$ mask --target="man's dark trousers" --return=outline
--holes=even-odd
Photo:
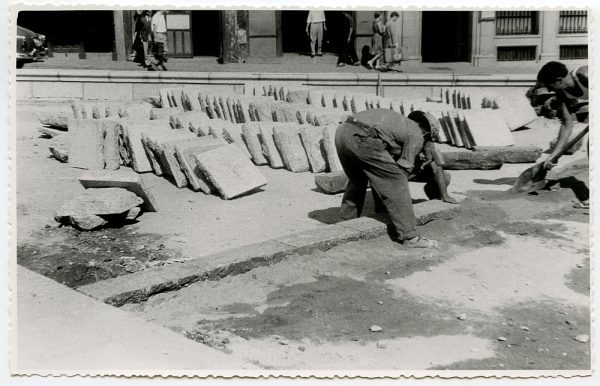
[[[358,58],[355,47],[355,38],[356,37],[352,36],[349,42],[344,38],[342,42],[337,64],[343,63],[346,64],[353,64],[358,62]]]
[[[384,142],[379,138],[371,136],[363,129],[347,122],[338,127],[335,137],[335,143],[339,158],[345,173],[349,179],[342,201],[341,210],[341,217],[345,220],[352,219],[360,216],[363,208],[368,181],[380,196],[394,226],[399,240],[409,239],[416,236],[416,224],[408,182],[408,172],[398,166],[388,151]]]

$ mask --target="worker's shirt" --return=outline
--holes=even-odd
[[[576,93],[570,93],[569,90],[562,90],[557,92],[556,95],[557,100],[565,104],[568,110],[572,114],[576,114],[578,120],[581,121],[587,120],[589,109],[589,92],[588,85],[587,66],[582,66],[572,71],[570,75],[572,76],[577,87]]]
[[[166,22],[164,13],[160,12],[156,12],[152,17],[152,31],[155,33],[166,33],[167,31]]]
[[[311,10],[308,14],[307,20],[307,24],[312,23],[323,22],[327,21],[325,19],[325,15],[324,11],[315,10]]]
[[[353,31],[354,27],[354,21],[351,15],[345,13],[344,16],[344,22],[343,24],[344,28],[344,32],[347,33],[352,29]]]
[[[353,115],[352,119],[358,122],[359,126],[364,125],[370,127],[376,131],[379,138],[387,144],[386,150],[396,159],[396,163],[403,168],[409,171],[413,169],[417,155],[422,151],[424,143],[423,134],[418,124],[410,119],[397,112],[387,109],[373,109],[360,112]]]

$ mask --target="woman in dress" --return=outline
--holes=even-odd
[[[378,69],[379,65],[380,59],[383,53],[383,36],[385,32],[385,26],[382,19],[382,14],[379,12],[375,12],[374,15],[375,19],[373,23],[373,32],[371,48],[370,53],[372,57],[367,63],[367,68],[374,68]]]

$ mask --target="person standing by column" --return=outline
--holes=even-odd
[[[367,68],[373,68],[380,69],[379,61],[380,63],[380,58],[383,54],[383,38],[385,31],[385,25],[383,24],[382,15],[380,12],[374,12],[374,21],[372,27],[373,32],[370,53],[372,57],[367,63]]]
[[[321,10],[310,10],[308,14],[306,25],[306,33],[310,38],[311,54],[311,58],[315,58],[315,54],[318,56],[322,56],[322,44],[324,32],[328,31],[327,30],[326,25],[325,12]]]
[[[355,65],[359,65],[358,57],[357,56],[355,46],[355,34],[354,21],[352,16],[349,11],[343,11],[344,17],[341,46],[340,53],[338,59],[337,66],[342,67],[348,64]]]
[[[154,57],[155,61],[149,69],[149,70],[154,71],[159,67],[166,72],[167,69],[165,65],[166,59],[164,55],[166,49],[167,39],[167,32],[166,21],[164,11],[160,10],[154,13],[151,20],[152,39],[153,43]]]
[[[136,21],[136,27],[135,27],[137,34],[136,38],[140,38],[141,46],[144,51],[140,53],[140,62],[143,67],[147,69],[150,65],[149,55],[149,43],[151,39],[151,20],[150,11],[145,10],[143,11],[136,11],[138,14]]]

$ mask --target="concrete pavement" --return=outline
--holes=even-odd
[[[147,322],[129,313],[97,301],[18,265],[16,271],[18,282],[16,316],[17,328],[11,345],[13,353],[12,370],[13,374],[33,374],[44,375],[107,374],[122,375],[141,374],[156,375],[161,373],[196,372],[208,375],[213,369],[226,374],[228,369],[237,372],[241,369],[256,369],[253,365],[235,357],[194,342],[173,331]]]

